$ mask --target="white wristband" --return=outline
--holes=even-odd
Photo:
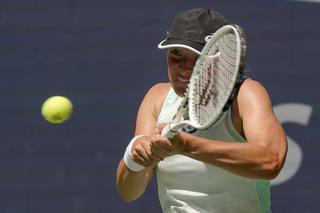
[[[124,162],[129,169],[135,172],[137,172],[142,171],[145,167],[135,162],[132,158],[131,151],[133,143],[139,138],[145,136],[143,135],[138,135],[133,138],[128,145],[124,154],[123,161],[124,159]]]

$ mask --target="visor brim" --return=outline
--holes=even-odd
[[[195,42],[186,40],[176,39],[166,39],[162,41],[161,41],[158,46],[159,49],[165,49],[175,47],[179,47],[188,49],[200,55],[201,51],[204,46],[205,45]]]

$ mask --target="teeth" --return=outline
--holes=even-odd
[[[185,79],[180,77],[177,77],[178,80],[182,82],[187,83],[189,82],[189,79]]]

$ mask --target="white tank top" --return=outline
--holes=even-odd
[[[173,155],[160,162],[157,168],[157,173],[158,193],[163,212],[168,213],[225,213],[240,213],[271,212],[270,207],[270,182],[266,180],[260,180],[245,178],[234,174],[209,164],[204,163],[182,155]],[[206,130],[198,130],[192,134],[202,137],[224,141],[245,141],[237,131],[232,124],[230,107],[218,123]],[[158,118],[158,123],[167,123],[171,120],[180,104],[182,98],[176,95],[171,88],[165,100]]]

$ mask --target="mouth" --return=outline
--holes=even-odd
[[[183,83],[189,83],[189,79],[184,77],[178,76],[177,75],[177,80]]]

